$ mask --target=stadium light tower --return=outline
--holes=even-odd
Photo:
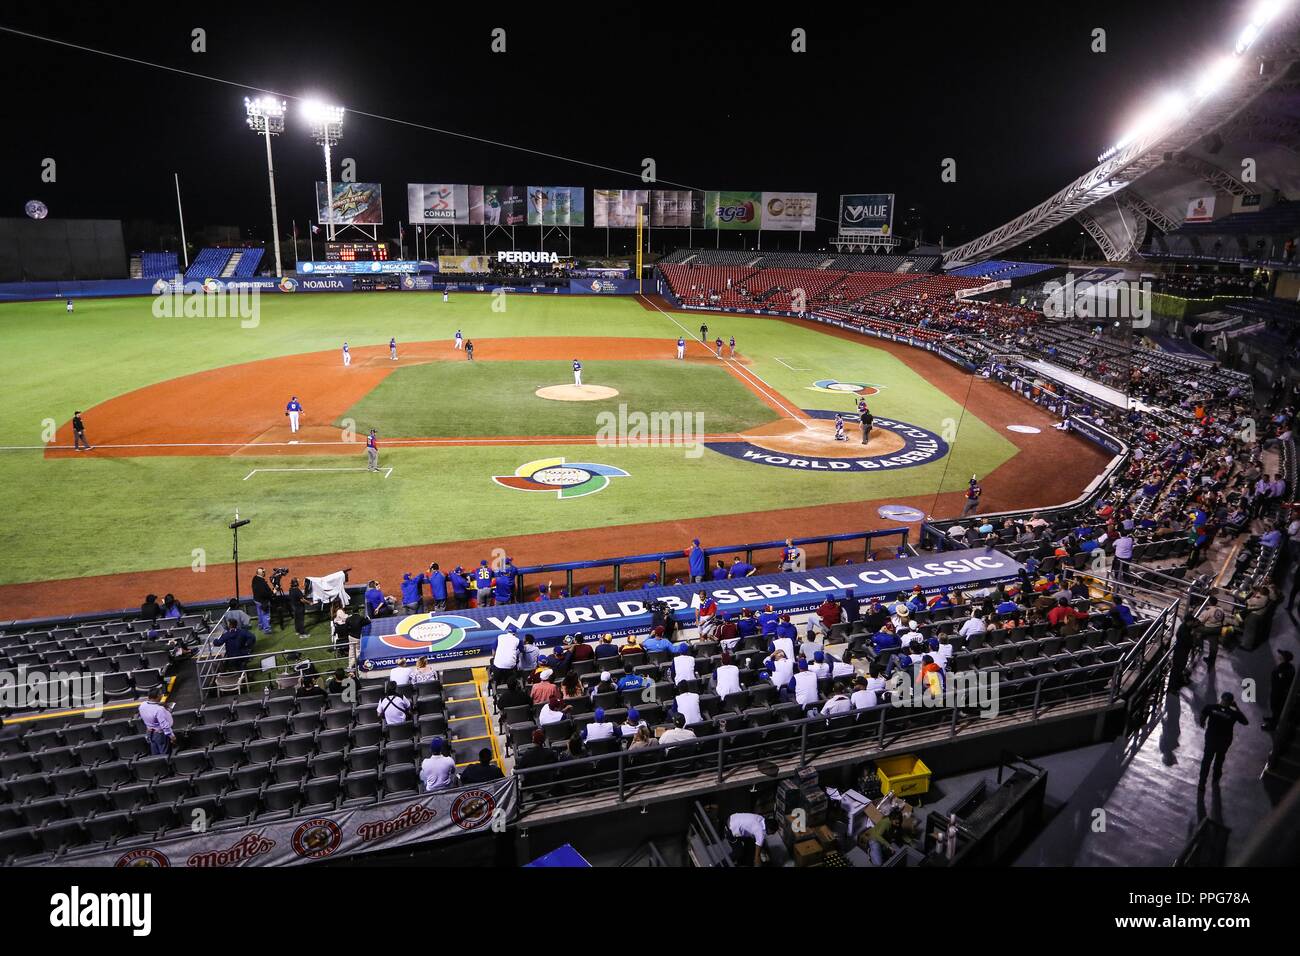
[[[246,97],[244,101],[248,127],[265,138],[272,223],[276,278],[283,276],[278,225],[278,216],[272,158],[271,137],[283,132],[285,125],[285,103],[273,97],[263,96],[251,100]]]
[[[335,230],[332,197],[331,147],[340,141],[345,108],[323,104],[314,100],[308,100],[303,103],[303,113],[311,127],[314,140],[323,146],[326,178],[327,238],[332,242],[335,238]]]

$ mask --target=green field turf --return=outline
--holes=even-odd
[[[442,362],[406,367],[394,372],[336,422],[341,428],[347,418],[377,428],[382,435],[431,437],[464,436],[594,435],[599,429],[598,416],[605,412],[617,415],[620,403],[629,411],[703,413],[703,424],[708,433],[738,432],[780,417],[735,377],[719,366],[701,366],[670,360],[584,362],[583,381],[587,384],[614,387],[620,394],[605,400],[574,402],[540,398],[534,392],[545,385],[572,384],[572,365],[566,361],[482,362]]]
[[[666,520],[934,493],[961,489],[970,473],[986,474],[1014,454],[1014,445],[894,357],[870,346],[759,316],[709,315],[711,333],[735,337],[752,370],[795,406],[851,410],[854,398],[808,390],[819,377],[866,381],[885,386],[871,401],[873,411],[947,434],[954,449],[948,459],[904,470],[857,476],[802,473],[750,464],[709,452],[693,459],[671,448],[479,447],[384,447],[381,464],[395,468],[390,478],[364,473],[260,473],[244,481],[252,468],[360,466],[365,458],[238,456],[44,459],[39,447],[45,419],[64,424],[72,412],[152,383],[251,360],[338,347],[345,338],[354,346],[450,339],[457,327],[472,337],[583,336],[663,337],[667,346],[698,321],[649,311],[630,299],[566,296],[513,298],[503,314],[491,310],[492,296],[456,295],[445,305],[436,294],[374,294],[263,296],[258,327],[241,329],[236,319],[154,319],[148,299],[79,301],[69,317],[60,301],[0,305],[0,331],[8,360],[6,398],[0,411],[0,506],[7,518],[0,528],[0,584],[229,561],[230,538],[225,526],[236,508],[254,522],[241,537],[241,558],[249,560],[428,543],[434,561],[438,542]],[[567,500],[500,487],[491,476],[512,474],[524,462],[554,456],[601,462],[630,472],[598,494]],[[734,379],[701,363],[682,363],[680,374],[699,374],[698,396]],[[490,388],[473,394],[447,393],[449,410],[497,401]],[[436,416],[436,404],[396,398],[394,415],[405,405]],[[6,613],[15,618],[55,612],[54,608],[11,606]],[[512,363],[480,363],[485,377],[509,373]],[[572,381],[569,369],[559,368],[546,380],[521,387]],[[524,431],[523,415],[500,433]],[[391,433],[416,433],[401,419]],[[469,363],[443,363],[465,375]],[[590,381],[599,381],[599,362],[592,362]]]

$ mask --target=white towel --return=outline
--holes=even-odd
[[[322,577],[306,577],[311,587],[311,594],[314,602],[327,604],[337,597],[345,608],[349,603],[349,597],[346,590],[346,573],[341,571]]]

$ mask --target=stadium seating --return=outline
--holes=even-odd
[[[1049,264],[1016,262],[1001,260],[988,260],[983,262],[970,264],[947,271],[949,276],[977,277],[989,280],[1008,280],[1022,278],[1060,267]]]
[[[141,278],[148,279],[171,279],[180,273],[177,254],[173,252],[140,252]]]
[[[234,251],[228,248],[221,248],[205,247],[195,256],[185,274],[185,281],[190,282],[200,282],[208,278],[212,278],[221,276]]]

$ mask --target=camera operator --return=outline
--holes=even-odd
[[[290,570],[286,567],[275,567],[271,573],[270,582],[272,597],[270,612],[273,624],[278,627],[284,627],[286,610],[292,614],[292,604],[282,585],[283,580]]]
[[[264,633],[269,635],[271,631],[270,611],[274,596],[271,586],[266,577],[265,569],[259,567],[251,582],[251,589],[260,627]]]

